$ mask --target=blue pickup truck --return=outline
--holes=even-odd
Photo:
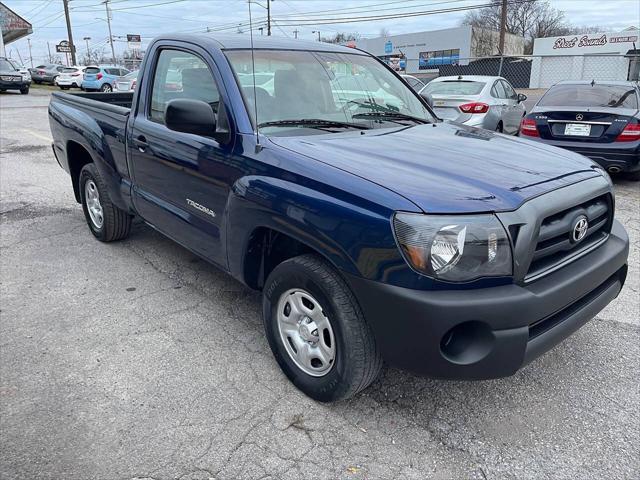
[[[226,37],[167,35],[150,43],[135,93],[53,93],[49,109],[54,155],[70,176],[75,198],[82,205],[89,228],[98,241],[109,242],[126,238],[133,215],[262,294],[264,327],[275,358],[287,377],[307,395],[325,402],[351,397],[375,380],[383,363],[439,378],[484,379],[509,376],[583,326],[619,294],[627,274],[628,236],[614,217],[615,197],[609,176],[593,162],[574,152],[437,119],[427,103],[378,58],[352,48],[267,37],[255,39],[254,49],[243,35]],[[261,75],[259,86],[246,78]]]

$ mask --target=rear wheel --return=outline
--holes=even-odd
[[[106,186],[102,180],[94,164],[90,163],[84,166],[80,173],[79,184],[83,209],[88,226],[95,237],[101,241],[108,242],[123,239],[129,235],[131,226],[131,215],[112,204]]]
[[[316,255],[303,255],[285,261],[276,267],[268,277],[263,292],[263,318],[267,337],[273,353],[280,367],[296,387],[315,400],[329,402],[351,397],[367,387],[378,376],[382,363],[373,334],[365,319],[353,294],[345,282],[335,269]]]
[[[112,88],[110,84],[106,83],[102,85],[100,89],[101,92],[112,92]]]

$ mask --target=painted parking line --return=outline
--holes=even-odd
[[[46,135],[41,134],[32,130],[26,129],[22,129],[22,131],[27,133],[30,134],[35,137],[46,141],[49,143],[53,142],[52,138]]]

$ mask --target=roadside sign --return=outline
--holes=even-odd
[[[59,53],[68,53],[72,52],[72,47],[67,40],[61,40],[56,46],[56,52]],[[75,46],[73,46],[73,50],[75,53]]]
[[[132,50],[139,50],[141,46],[141,36],[137,34],[127,34],[127,36],[128,48]]]

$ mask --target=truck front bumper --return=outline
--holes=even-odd
[[[483,289],[434,291],[413,290],[372,281],[349,275],[344,275],[360,303],[367,321],[371,326],[384,359],[390,365],[437,378],[484,379],[508,376],[556,345],[590,320],[618,295],[626,278],[629,242],[625,229],[615,220],[612,231],[607,241],[591,253],[556,271],[530,284],[520,285],[514,284]]]

